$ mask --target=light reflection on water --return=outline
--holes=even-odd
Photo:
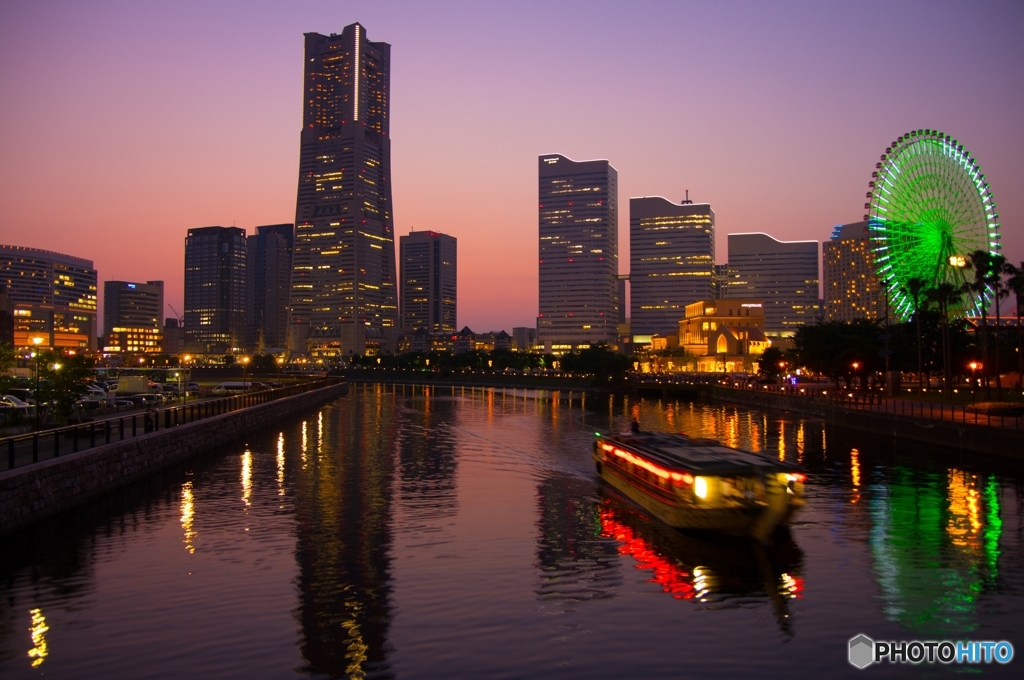
[[[1022,649],[1018,622],[1024,613],[1020,473],[1011,466],[901,447],[825,427],[819,420],[702,403],[535,393],[530,390],[365,387],[313,414],[166,473],[0,545],[0,675],[30,678],[38,668],[58,677],[278,677],[292,674],[329,677],[676,677],[681,667],[697,675],[726,677],[768,671],[830,674],[845,667],[845,642],[860,631],[880,640],[935,636],[1006,638]],[[769,547],[669,530],[596,479],[589,455],[594,430],[625,430],[634,416],[649,430],[680,431],[802,462],[809,470],[807,507]],[[897,675],[897,669],[879,666],[871,673]]]

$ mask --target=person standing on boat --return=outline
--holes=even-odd
[[[637,433],[641,432],[639,420],[634,417],[631,424],[631,433]]]

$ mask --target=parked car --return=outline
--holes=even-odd
[[[215,396],[221,396],[239,394],[244,392],[253,390],[255,384],[251,382],[233,381],[228,382],[222,382],[213,388],[212,393]]]
[[[268,381],[265,383],[269,388],[274,389],[282,388],[283,384],[277,381]]]
[[[26,403],[34,404],[34,390],[27,388],[12,387],[7,392],[7,396],[12,396]]]
[[[34,405],[22,400],[17,397],[10,394],[0,395],[0,411],[18,417],[30,415],[34,413]]]

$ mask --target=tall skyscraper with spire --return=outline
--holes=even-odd
[[[305,33],[303,119],[290,302],[289,349],[328,361],[353,354],[376,353],[392,346],[397,329],[396,271],[390,164],[389,111],[390,44],[368,41],[364,27],[357,23],[346,26],[341,34]]]

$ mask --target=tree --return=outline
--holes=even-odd
[[[989,368],[988,347],[987,307],[985,298],[989,288],[993,285],[995,278],[999,278],[998,270],[1001,268],[1001,264],[997,264],[997,259],[1003,256],[994,256],[988,251],[979,249],[972,252],[968,255],[967,268],[973,270],[974,280],[965,284],[965,289],[977,296],[979,301],[978,306],[982,316],[981,335],[982,379],[986,399],[990,399],[991,395],[988,377]]]
[[[16,384],[16,378],[8,373],[15,365],[17,356],[13,346],[9,344],[0,345],[0,394],[5,394],[9,388]]]
[[[962,287],[948,282],[943,282],[928,291],[929,300],[938,306],[940,317],[940,324],[942,331],[942,348],[944,379],[943,391],[947,398],[951,393],[952,371],[951,360],[952,353],[950,343],[949,318],[949,308],[958,303],[970,288],[971,284],[966,284]]]
[[[1000,306],[1001,300],[1009,296],[1010,290],[1003,284],[1002,277],[1004,268],[1007,263],[1005,256],[998,254],[991,257],[991,264],[993,271],[991,279],[996,316],[995,341],[995,368],[997,391],[997,400],[1002,400],[1001,365],[1000,341],[1001,337],[1001,317]]]
[[[44,403],[51,403],[54,413],[56,425],[65,425],[74,411],[75,402],[87,392],[87,386],[93,375],[93,360],[79,354],[68,354],[62,351],[46,351],[40,357],[40,395],[37,395],[37,408]]]
[[[1021,321],[1022,303],[1024,303],[1024,260],[1018,268],[1011,263],[1004,263],[1004,273],[1009,277],[1006,283],[1007,288],[1015,294],[1016,306],[1017,329],[1018,383],[1017,388],[1018,394],[1024,390],[1024,356],[1022,349],[1022,325]]]
[[[919,390],[923,390],[923,359],[921,333],[921,314],[920,314],[922,302],[927,303],[927,297],[928,283],[923,277],[912,277],[906,281],[906,292],[911,300],[914,321],[916,328],[917,362],[917,371],[919,386]]]
[[[784,361],[784,354],[778,347],[770,346],[761,355],[758,365],[758,373],[768,379],[774,380],[778,378],[781,372],[781,368],[780,363]]]

